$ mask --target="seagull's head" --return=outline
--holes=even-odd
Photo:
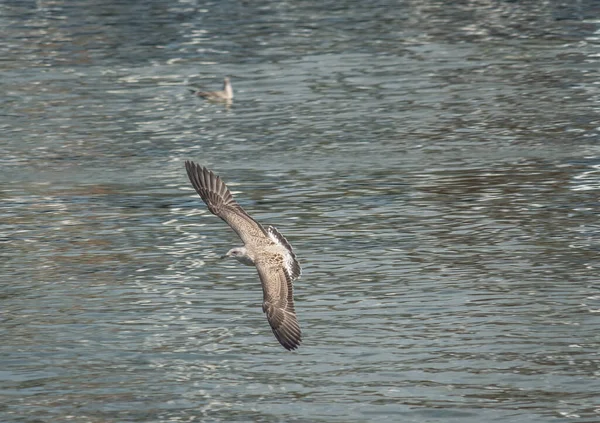
[[[253,266],[254,264],[253,260],[248,256],[246,247],[236,247],[229,250],[225,255],[220,258],[223,259],[230,257],[234,258],[240,262],[244,264],[249,266]]]
[[[231,100],[233,97],[233,92],[229,77],[225,77],[224,80],[224,90],[228,100]]]

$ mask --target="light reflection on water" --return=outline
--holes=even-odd
[[[517,4],[467,8],[420,1],[393,8],[337,3],[335,8],[308,3],[245,5],[222,3],[199,8],[190,3],[134,5],[104,2],[82,5],[38,2],[36,8],[9,4],[2,7],[3,60],[0,67],[7,87],[5,109],[0,118],[5,140],[0,145],[0,241],[2,245],[0,388],[6,400],[0,408],[1,421],[298,421],[302,422],[425,421],[598,421],[598,289],[598,113],[595,5],[584,1],[571,8]],[[242,205],[261,222],[276,225],[294,245],[304,269],[295,294],[305,345],[290,355],[278,347],[262,314],[260,285],[254,270],[216,259],[239,242],[223,222],[209,213],[187,182],[182,163],[193,158],[221,173]],[[232,77],[236,98],[230,109],[189,96],[187,84],[215,87],[225,73]]]

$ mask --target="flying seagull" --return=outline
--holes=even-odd
[[[224,257],[232,257],[246,265],[256,267],[262,284],[263,292],[263,310],[275,336],[282,346],[288,350],[295,350],[301,344],[301,332],[295,312],[292,282],[301,275],[301,269],[291,246],[273,225],[264,227],[249,215],[244,210],[233,198],[231,193],[225,183],[211,171],[191,161],[186,161],[185,165],[189,179],[196,191],[208,207],[209,211],[223,220],[236,232],[243,242],[244,246],[230,249]]]
[[[212,92],[193,90],[189,89],[194,95],[205,98],[211,101],[221,101],[230,102],[233,98],[233,92],[231,83],[229,78],[225,76],[224,81],[223,91],[212,91]]]

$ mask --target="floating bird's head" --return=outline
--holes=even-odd
[[[229,250],[225,255],[221,257],[222,259],[230,257],[234,258],[245,265],[252,266],[255,264],[249,256],[248,257],[247,251],[245,247],[236,247]]]
[[[227,97],[230,101],[233,97],[233,92],[232,85],[231,85],[229,77],[225,77],[224,80],[224,87],[223,91],[225,91]]]

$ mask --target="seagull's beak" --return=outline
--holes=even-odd
[[[227,254],[224,255],[219,258],[221,260],[225,259],[229,257]]]

